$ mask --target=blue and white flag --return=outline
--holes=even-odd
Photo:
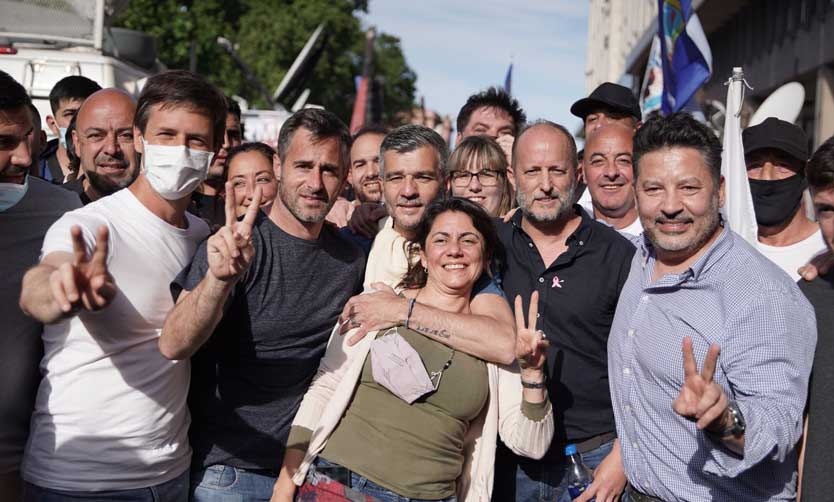
[[[659,37],[656,33],[653,39],[649,53],[647,65],[643,80],[640,97],[640,102],[642,118],[645,122],[649,114],[653,112],[661,109],[661,103],[663,96],[663,77],[662,60]]]
[[[710,48],[699,20],[692,8],[691,0],[659,0],[658,33],[660,41],[663,67],[663,87],[662,113],[667,114],[679,111],[684,108],[697,91],[711,76],[712,68],[712,60]]]

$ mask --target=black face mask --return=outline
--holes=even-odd
[[[805,177],[797,174],[788,178],[777,180],[761,180],[749,179],[750,188],[756,216],[757,223],[762,226],[769,227],[781,225],[789,219],[794,216],[801,202],[803,190],[807,187]]]

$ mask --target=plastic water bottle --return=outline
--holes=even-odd
[[[575,444],[570,444],[565,447],[565,453],[566,457],[568,490],[571,500],[577,499],[590,485],[593,481],[593,475],[591,470],[582,462],[581,456],[577,451]],[[595,498],[590,500],[594,502]]]

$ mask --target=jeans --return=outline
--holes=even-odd
[[[269,474],[264,474],[225,465],[213,465],[206,468],[194,471],[192,478],[192,502],[233,502],[256,501],[269,501],[273,492],[276,476]]]
[[[442,499],[426,500],[428,499],[418,499],[405,497],[387,489],[354,472],[351,472],[351,488],[356,491],[373,497],[381,502],[457,502],[456,495]],[[316,466],[311,466],[308,476],[308,481],[311,476],[315,476],[315,467],[324,467],[337,465],[319,457],[316,462]]]
[[[149,487],[136,489],[111,491],[87,492],[79,492],[56,490],[42,487],[26,482],[24,488],[24,494],[23,501],[28,502],[87,502],[91,501],[148,502],[188,502],[189,470],[186,471],[170,481]]]
[[[506,500],[513,500],[517,502],[570,502],[570,497],[567,490],[566,468],[563,456],[557,462],[538,461],[530,459],[519,458],[515,478],[515,492],[513,497],[511,487],[499,486],[499,477],[496,477],[496,483],[492,500],[496,502],[502,502]],[[583,463],[593,471],[610,452],[613,446],[613,440],[601,445],[595,449],[582,454]]]

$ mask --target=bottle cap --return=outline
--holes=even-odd
[[[573,455],[577,453],[577,449],[575,444],[567,444],[564,450],[565,451],[565,455],[568,456]]]

